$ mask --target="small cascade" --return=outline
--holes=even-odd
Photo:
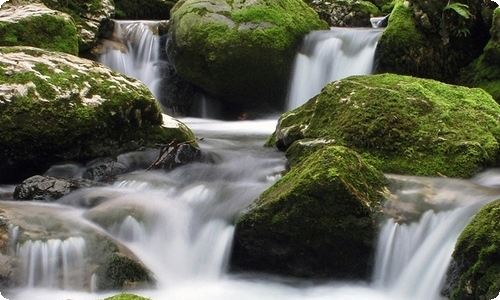
[[[382,31],[381,29],[350,28],[331,28],[331,31],[315,31],[308,34],[305,38],[299,52],[296,57],[288,94],[287,99],[287,110],[295,109],[320,92],[327,83],[353,75],[360,75],[371,74],[373,70],[373,63],[377,42]]]
[[[399,186],[398,191],[401,200],[407,204],[413,204],[417,207],[422,205],[422,198],[427,203],[423,206],[432,205],[431,209],[424,211],[417,221],[406,223],[398,223],[391,219],[384,223],[379,234],[374,274],[374,288],[382,290],[396,299],[441,299],[440,293],[455,244],[460,234],[480,208],[489,202],[498,199],[499,191],[485,186],[477,185],[471,182],[440,178],[425,178],[397,176],[389,175],[393,178],[405,178],[406,183]]]
[[[19,280],[19,285],[28,288],[38,287],[51,288],[57,288],[65,290],[84,290],[85,269],[86,263],[84,258],[85,246],[85,242],[83,238],[77,237],[72,237],[64,240],[56,239],[29,241],[17,245],[16,256],[22,264],[20,269]]]
[[[156,98],[159,99],[160,71],[160,38],[158,33],[161,26],[164,26],[164,21],[115,21],[115,28],[113,36],[113,40],[106,40],[103,44],[103,50],[98,60],[114,70],[121,73],[135,78],[146,84]]]

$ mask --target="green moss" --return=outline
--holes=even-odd
[[[58,51],[76,55],[78,54],[78,37],[75,24],[71,21],[59,16],[48,14],[38,16],[34,16],[15,23],[7,22],[0,22],[0,46],[31,46],[54,51]]]
[[[114,289],[123,289],[125,282],[144,282],[149,280],[149,275],[143,266],[136,261],[118,254],[113,254],[104,268],[99,268],[96,272],[99,279],[99,289],[105,290]]]
[[[480,210],[468,226],[463,231],[458,240],[452,257],[458,264],[459,279],[451,295],[451,300],[474,299],[491,299],[496,297],[500,291],[500,257],[500,199],[487,205]]]
[[[374,4],[368,1],[356,1],[352,6],[355,11],[361,12],[367,15],[373,15],[373,16],[381,14],[380,13],[379,8]]]
[[[413,17],[413,11],[412,7],[404,5],[402,1],[398,1],[391,13],[388,21],[388,25],[383,32],[378,43],[376,56],[380,58],[381,64],[377,67],[380,72],[387,72],[388,70],[393,73],[418,75],[421,72],[419,62],[414,59],[423,55],[433,55],[433,53],[429,53],[429,49],[426,36],[419,31],[416,23]]]
[[[305,138],[332,140],[336,144],[349,147],[360,153],[368,162],[386,173],[390,173],[435,176],[441,174],[453,177],[470,177],[482,168],[495,165],[499,149],[500,127],[500,108],[484,90],[448,85],[436,81],[388,74],[367,76],[355,76],[332,83],[326,86],[321,93],[302,107],[288,113],[281,117],[275,134],[278,148],[285,149],[295,140]]]

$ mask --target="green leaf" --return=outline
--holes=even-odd
[[[466,19],[469,19],[470,16],[469,7],[468,5],[461,3],[453,3],[444,7],[443,10],[448,10],[450,9],[454,11],[461,16]]]

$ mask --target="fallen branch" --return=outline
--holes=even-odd
[[[152,169],[157,169],[161,167],[161,166],[165,161],[171,154],[176,152],[179,147],[186,144],[190,144],[194,142],[193,140],[182,142],[177,142],[175,138],[174,140],[167,144],[158,144],[155,146],[160,146],[160,152],[158,157],[146,170],[146,171],[150,171]]]

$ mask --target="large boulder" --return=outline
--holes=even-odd
[[[286,90],[290,71],[297,47],[303,36],[311,30],[328,29],[326,22],[320,20],[315,11],[299,0],[279,0],[234,1],[216,0],[212,1],[198,0],[184,0],[178,2],[172,10],[171,14],[167,52],[181,78],[196,85],[209,95],[223,102],[237,114],[249,108],[276,107],[282,105]]]
[[[432,80],[391,74],[354,76],[328,84],[319,94],[297,109],[284,114],[279,120],[276,131],[270,143],[283,150],[288,150],[287,155],[294,161],[308,154],[290,147],[295,141],[305,139],[317,139],[329,144],[346,146],[358,152],[371,164],[384,173],[431,176],[442,175],[452,177],[468,178],[483,168],[496,165],[498,159],[500,131],[500,106],[483,90],[450,85]]]
[[[500,102],[500,8],[496,8],[494,14],[493,23],[490,32],[491,38],[486,46],[482,55],[468,66],[462,70],[459,82],[464,85],[472,87],[478,87],[482,88],[492,95],[497,102]]]
[[[370,271],[375,243],[382,190],[385,183],[383,175],[365,162],[357,153],[344,147],[333,146],[320,149],[295,166],[275,184],[267,190],[237,220],[231,262],[233,269],[269,272],[276,274],[306,277],[352,279],[366,279]]]
[[[35,174],[41,174],[52,164],[62,161],[71,161],[84,162],[93,158],[115,155],[160,143],[194,141],[193,133],[182,123],[172,118],[163,118],[158,104],[146,86],[139,81],[112,71],[108,68],[98,63],[66,54],[50,52],[35,48],[25,47],[0,47],[0,120],[0,182],[10,181],[16,182]]]
[[[492,299],[496,297],[500,292],[500,221],[500,200],[496,200],[482,208],[461,234],[458,240],[453,253],[447,280],[447,297],[452,300],[469,300]]]
[[[42,4],[33,4],[17,6],[6,4],[0,10],[0,46],[31,46],[45,49],[53,51],[58,51],[76,55],[78,54],[78,39],[77,30],[75,24],[69,15],[49,8]]]
[[[4,288],[11,284],[16,286],[39,287],[61,287],[74,290],[114,290],[134,287],[152,287],[155,283],[153,275],[138,259],[130,250],[96,227],[74,214],[69,209],[58,206],[43,206],[26,203],[16,203],[4,201],[0,203],[0,235],[4,239],[0,245],[0,270],[7,269],[7,276],[3,276],[0,271],[0,282]],[[51,260],[41,259],[49,253]]]
[[[378,43],[376,53],[377,67],[376,72],[381,73],[388,72],[434,79],[450,83],[456,83],[458,71],[480,56],[489,38],[489,30],[491,23],[492,7],[497,6],[491,1],[484,1],[464,0],[451,4],[446,0],[438,0],[434,1],[420,0],[404,1],[398,0],[388,21],[388,26],[384,31]]]

